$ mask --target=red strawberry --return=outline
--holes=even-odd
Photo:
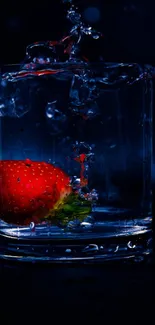
[[[34,162],[27,159],[24,161],[11,161],[13,160],[0,161],[0,218],[7,222],[22,225],[32,221],[32,216],[41,217],[41,214],[45,215],[49,210],[53,208],[57,201],[65,196],[70,194],[72,190],[70,186],[70,179],[61,169],[44,162]],[[39,222],[39,219],[36,219],[35,222]]]

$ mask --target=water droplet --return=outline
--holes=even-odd
[[[29,228],[30,226],[31,231],[34,231],[35,229],[35,223],[33,222],[31,222]]]
[[[66,253],[71,253],[72,250],[68,248],[68,249],[65,250]]]
[[[114,253],[118,252],[119,248],[119,245],[117,245],[115,251],[114,249]]]
[[[68,125],[68,120],[66,115],[61,111],[56,108],[56,102],[58,101],[53,101],[55,102],[49,103],[47,105],[46,110],[47,124],[48,122],[49,131],[51,135],[55,135],[61,133],[66,130],[66,129]]]
[[[87,35],[91,35],[92,33],[92,27],[83,27],[82,29],[83,33],[85,33]]]
[[[72,187],[74,190],[78,190],[80,187],[80,178],[76,177],[78,176],[73,176],[71,180]]]
[[[50,102],[48,103],[46,109],[46,113],[47,117],[51,119],[52,118],[54,118],[55,110],[56,106],[56,102],[58,101],[54,100],[56,101]]]
[[[130,249],[135,249],[136,247],[136,246],[135,244],[134,246],[130,240],[127,244],[127,247]]]
[[[82,222],[81,222],[80,226],[83,228],[89,229],[92,228],[93,225],[91,223],[84,221]]]
[[[95,253],[99,251],[99,249],[98,245],[94,244],[89,244],[91,245],[86,246],[83,250],[82,252],[89,253]]]
[[[94,39],[99,39],[100,38],[100,34],[98,33],[94,33],[96,32],[92,33],[93,40]]]
[[[69,221],[67,225],[67,228],[71,229],[75,229],[80,226],[80,221],[77,219],[73,221]]]

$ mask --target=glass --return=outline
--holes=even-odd
[[[13,260],[65,262],[70,261],[102,261],[132,258],[137,261],[145,258],[151,251],[152,194],[151,189],[152,143],[152,85],[151,70],[149,66],[142,67],[137,64],[109,63],[96,64],[63,62],[45,65],[39,64],[31,66],[31,64],[6,66],[1,69],[0,102],[0,180],[1,184],[0,203],[0,257]]]

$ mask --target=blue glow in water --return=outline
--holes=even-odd
[[[100,19],[101,13],[100,15],[100,10],[96,7],[88,7],[88,8],[84,10],[84,17],[88,22],[95,23],[99,21]]]

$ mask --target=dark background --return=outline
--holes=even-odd
[[[128,321],[140,323],[142,319],[153,324],[153,316],[154,294],[153,289],[154,285],[153,266],[149,265],[117,266],[72,266],[62,267],[41,267],[33,265],[29,266],[13,266],[0,262],[0,295],[1,299],[0,308],[1,324],[9,320],[23,323],[23,319],[30,323],[38,321],[42,314],[44,324],[60,321],[74,322],[80,317],[83,322],[92,320],[98,323],[124,322]],[[104,36],[102,41],[92,41],[88,39],[84,50],[93,61],[97,54],[101,54],[106,61],[125,61],[155,64],[155,2],[148,0],[138,1],[84,0],[79,3],[79,7],[84,16],[87,7],[97,7],[100,14],[100,20],[90,25],[103,32]],[[35,41],[44,40],[55,40],[61,38],[67,30],[68,24],[65,19],[64,7],[60,5],[60,0],[56,0],[35,2],[31,0],[23,1],[15,0],[11,2],[2,0],[0,4],[0,64],[20,63],[25,55],[26,45]]]
[[[117,1],[111,0],[75,0],[74,4],[77,4],[86,22],[90,22],[95,28],[103,32],[104,36],[102,41],[95,40],[91,43],[89,39],[84,49],[94,57],[94,46],[95,52],[99,51],[107,61],[128,61],[155,64],[155,2],[150,0],[121,0]],[[26,45],[32,42],[42,40],[53,40],[58,39],[65,34],[68,27],[68,23],[65,18],[65,12],[64,7],[61,3],[61,0],[56,0],[32,1],[28,0],[24,2],[19,0],[9,1],[2,0],[0,4],[1,11],[0,28],[0,60],[1,64],[19,63],[24,58]],[[100,17],[95,23],[91,23],[91,19],[93,15],[86,15],[85,10],[91,7],[96,7],[99,11]]]

